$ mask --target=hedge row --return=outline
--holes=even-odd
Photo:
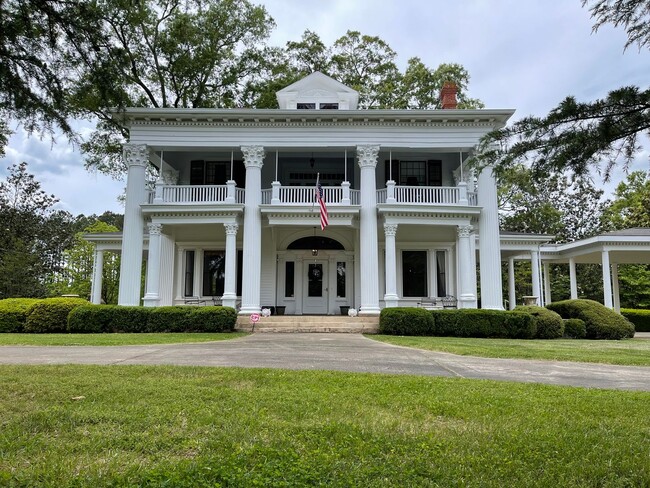
[[[0,333],[12,333],[23,332],[25,323],[30,309],[33,305],[42,299],[28,298],[12,298],[0,300]]]
[[[530,339],[535,336],[535,327],[533,317],[528,313],[516,311],[503,311],[476,309],[442,310],[427,311],[423,309],[409,307],[383,308],[380,317],[379,332],[384,334],[399,335],[475,337],[482,338],[509,338]]]
[[[146,307],[130,306],[98,305],[87,305],[73,309],[68,318],[68,332],[75,333],[110,333],[121,332],[126,333],[149,332],[226,332],[233,331],[236,323],[237,317],[236,311],[229,307],[217,307],[171,306],[150,308]]]
[[[634,326],[636,331],[643,332],[650,332],[650,310],[636,309],[621,309],[621,314],[631,322]]]
[[[0,300],[0,332],[30,332],[34,333],[49,332],[65,332],[67,327],[67,318],[70,311],[76,307],[89,304],[87,300],[76,298],[57,297],[44,299],[24,298],[16,298]]]
[[[541,339],[553,339],[563,337],[565,330],[565,325],[561,316],[557,313],[543,307],[535,306],[517,306],[515,310],[530,314],[533,318],[535,329],[535,333],[534,338]]]
[[[556,312],[561,315],[563,319],[580,319],[584,321],[587,339],[613,339],[615,340],[633,337],[635,332],[633,324],[623,316],[597,302],[591,300],[577,299],[549,303],[547,308]]]
[[[61,333],[66,332],[69,313],[76,308],[81,306],[88,305],[88,301],[80,298],[51,298],[36,302],[30,309],[24,327],[24,331],[31,333]]]

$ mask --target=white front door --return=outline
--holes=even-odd
[[[323,260],[310,260],[305,262],[303,270],[304,274],[303,279],[303,305],[302,314],[309,314],[326,315],[328,311],[329,294],[328,287],[329,280],[328,267],[328,262]]]

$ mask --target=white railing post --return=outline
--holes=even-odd
[[[233,204],[236,203],[235,195],[236,187],[236,182],[233,180],[229,180],[226,182],[227,188],[227,192],[226,196],[225,203]]]
[[[271,204],[280,204],[281,202],[280,197],[280,193],[281,183],[278,181],[273,181],[272,184],[272,191]]]
[[[159,179],[155,184],[154,196],[153,203],[162,203],[163,201],[163,182]]]
[[[342,195],[341,204],[344,205],[349,205],[351,204],[350,195],[350,182],[348,181],[343,181],[341,184],[342,191]]]
[[[395,195],[395,187],[396,183],[392,180],[388,180],[386,183],[386,188],[387,192],[386,203],[394,203],[396,202]]]
[[[468,200],[467,189],[467,183],[463,181],[462,181],[457,185],[458,187],[459,195],[458,204],[461,205],[467,206],[469,204]]]

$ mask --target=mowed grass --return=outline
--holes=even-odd
[[[462,355],[497,358],[511,358],[587,362],[623,365],[650,366],[650,339],[606,340],[584,340],[566,339],[544,340],[489,339],[445,337],[422,337],[379,335],[367,335],[366,337],[391,344],[422,349],[445,352]]]
[[[238,332],[230,333],[136,333],[86,334],[44,334],[6,333],[0,334],[0,346],[5,345],[65,346],[114,346],[183,343],[221,341],[241,337],[249,334]]]
[[[182,486],[283,487],[318,486],[350,487],[505,486],[637,487],[650,486],[650,392],[629,392],[472,380],[332,372],[214,368],[70,365],[66,366],[0,366],[0,486]]]

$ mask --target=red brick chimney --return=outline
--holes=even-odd
[[[448,81],[444,83],[440,93],[441,107],[443,109],[456,109],[458,104],[456,96],[457,94],[457,86],[452,82]]]

